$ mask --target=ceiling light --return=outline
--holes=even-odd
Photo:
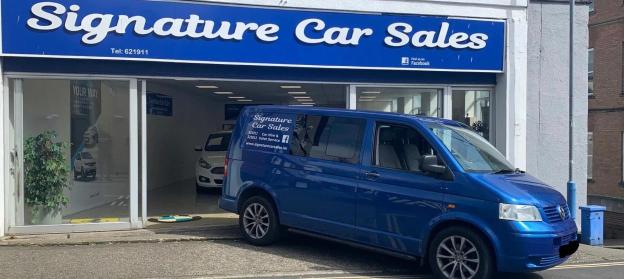
[[[303,95],[308,93],[304,91],[291,91],[293,92],[288,92],[288,94],[295,95]]]
[[[254,100],[246,99],[240,99],[236,101],[240,102],[251,102]]]
[[[382,92],[378,91],[363,91],[360,93],[367,94],[379,94]]]
[[[219,87],[212,85],[198,85],[195,87],[202,89],[216,89]]]
[[[359,99],[359,101],[364,102],[370,102],[375,100],[373,99]]]
[[[295,105],[290,105],[288,106],[299,107],[310,107],[314,105],[307,105],[297,104],[293,104]]]
[[[234,92],[224,91],[217,91],[213,92],[214,94],[221,95],[232,95],[233,93]]]
[[[294,85],[284,85],[280,86],[281,88],[286,89],[300,89],[301,87],[302,86]]]
[[[299,99],[309,99],[312,97],[306,96],[297,96],[292,98]]]
[[[360,96],[360,99],[374,99],[378,97],[375,96]]]
[[[310,103],[301,103],[304,105],[314,105],[316,104],[312,102]]]
[[[246,97],[240,96],[230,96],[227,98],[234,99],[243,99]]]
[[[296,99],[297,101],[302,102],[314,102],[314,100],[312,99]]]

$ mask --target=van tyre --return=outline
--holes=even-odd
[[[450,227],[439,232],[434,238],[429,246],[428,257],[428,261],[433,272],[438,278],[453,279],[491,279],[495,271],[493,255],[487,241],[480,234],[469,228],[465,227]]]
[[[250,243],[257,246],[262,246],[269,245],[279,240],[281,233],[281,229],[275,207],[273,205],[269,200],[261,196],[253,196],[244,202],[239,215],[239,225],[241,232],[246,240]]]

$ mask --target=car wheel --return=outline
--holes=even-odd
[[[202,186],[201,188],[197,182],[196,184],[196,193],[200,193],[203,192]]]
[[[494,271],[494,263],[491,251],[487,242],[480,234],[469,228],[463,227],[450,227],[439,232],[432,241],[429,250],[428,260],[432,271],[438,278],[453,279],[483,279],[492,278]]]
[[[262,196],[255,196],[246,200],[243,205],[239,215],[239,225],[241,232],[246,240],[253,245],[262,246],[271,244],[275,242],[279,239],[281,232],[281,227],[278,220],[276,210],[272,203]]]

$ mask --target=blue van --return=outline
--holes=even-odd
[[[226,160],[226,174],[220,208],[239,214],[239,224],[244,238],[253,245],[267,245],[275,242],[286,229],[405,257],[416,258],[429,263],[435,275],[441,278],[490,278],[496,271],[519,272],[543,270],[562,263],[578,249],[577,228],[564,198],[558,191],[511,165],[499,151],[465,125],[454,121],[389,113],[295,107],[258,106],[247,108],[242,112],[232,136]]]

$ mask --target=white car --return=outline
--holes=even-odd
[[[220,132],[216,132],[209,135],[204,146],[198,146],[194,149],[197,151],[201,151],[201,155],[196,164],[196,188],[198,191],[204,188],[219,188],[223,186],[224,172],[225,170],[224,165],[227,149],[229,144],[232,132],[230,131],[224,131]]]
[[[74,177],[75,179],[79,177],[82,179],[86,179],[90,176],[95,179],[97,173],[96,168],[96,162],[91,153],[83,151],[83,152],[78,153],[74,162]]]

